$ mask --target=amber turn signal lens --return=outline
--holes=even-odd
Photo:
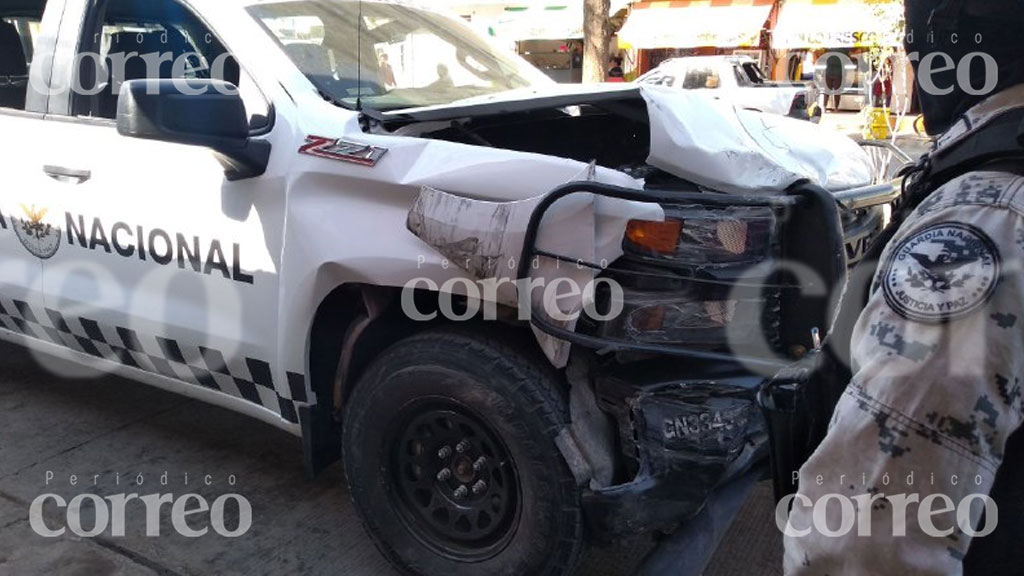
[[[635,246],[647,249],[661,254],[674,254],[677,250],[682,230],[682,222],[677,220],[656,221],[632,220],[627,223],[626,236],[627,240]]]

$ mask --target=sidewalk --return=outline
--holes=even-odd
[[[863,112],[825,112],[820,125],[828,127],[847,134],[852,137],[863,138],[862,133],[866,116]],[[894,132],[899,137],[917,136],[913,126],[920,115],[906,115],[900,121]],[[891,117],[895,120],[895,114]]]
[[[930,149],[932,141],[930,137],[920,136],[914,131],[914,125],[919,115],[908,115],[903,117],[896,129],[894,143],[912,157],[917,158],[923,155]],[[826,112],[822,118],[821,125],[847,135],[856,141],[864,140],[863,132],[865,119],[865,114],[861,112]]]

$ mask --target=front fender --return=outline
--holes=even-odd
[[[528,264],[529,277],[522,277],[519,272],[531,218],[547,195],[515,202],[495,202],[468,198],[424,186],[408,216],[408,229],[439,253],[483,283],[493,286],[497,302],[519,309],[521,319],[530,320],[530,310],[543,310],[564,329],[572,330],[584,306],[593,302],[592,284],[599,270],[588,264],[608,265],[622,256],[622,239],[629,219],[664,220],[664,212],[659,205],[586,194],[575,195],[559,201],[547,212],[534,244],[541,253],[561,255],[563,259],[539,255]],[[569,344],[535,329],[534,333],[548,358],[559,369],[568,362]]]

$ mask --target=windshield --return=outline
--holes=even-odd
[[[469,98],[529,87],[545,81],[543,75],[517,56],[505,53],[474,33],[467,25],[454,18],[432,12],[391,3],[348,0],[291,0],[250,5],[248,10],[276,40],[291,59],[324,95],[343,106],[354,108],[358,100],[365,107],[386,111],[413,107],[443,105]],[[361,13],[362,31],[356,30]]]

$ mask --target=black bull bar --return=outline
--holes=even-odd
[[[761,400],[771,376],[797,360],[783,351],[795,347],[814,348],[818,333],[823,338],[829,323],[829,313],[846,280],[847,264],[839,200],[829,192],[808,182],[799,182],[781,193],[770,195],[728,195],[704,192],[695,185],[681,190],[636,190],[592,182],[573,182],[557,188],[538,204],[529,222],[517,274],[518,280],[530,280],[532,260],[539,256],[579,264],[577,257],[555,254],[537,248],[537,238],[547,212],[559,201],[574,194],[589,194],[622,200],[663,205],[700,205],[712,208],[753,207],[771,208],[777,216],[780,261],[797,263],[815,272],[809,284],[801,284],[794,279],[780,291],[779,331],[781,346],[772,354],[743,355],[727,350],[700,349],[692,346],[642,342],[603,335],[581,334],[558,325],[536,310],[531,313],[531,324],[540,331],[580,348],[603,352],[631,352],[662,359],[665,365],[730,367],[722,378],[710,378],[728,387],[739,380],[755,381],[751,404]],[[598,532],[607,535],[634,533],[667,527],[670,522],[699,525],[701,516],[723,499],[731,503],[723,508],[736,512],[736,485],[753,486],[743,478],[763,472],[761,465],[749,465],[735,475],[707,475],[700,487],[688,486],[695,476],[673,471],[659,477],[642,469],[631,483],[591,492],[586,498],[592,527],[596,519]],[[768,433],[773,467],[783,473],[792,461],[787,446],[800,445],[800,426],[794,426],[792,412],[772,410],[773,401],[760,402]],[[678,380],[694,379],[681,368]],[[700,530],[680,530],[690,538]],[[598,264],[585,262],[581,265],[601,270]],[[772,279],[777,288],[787,280]],[[736,470],[724,462],[721,470]],[[709,558],[714,549],[704,550]]]
[[[779,216],[782,261],[797,263],[814,271],[813,285],[792,283],[784,293],[782,304],[781,342],[812,348],[812,330],[820,330],[823,338],[833,297],[839,293],[846,276],[847,264],[839,202],[832,194],[808,182],[798,182],[783,193],[774,195],[728,195],[703,192],[695,186],[689,189],[668,191],[631,189],[593,182],[573,182],[555,189],[535,207],[528,225],[517,273],[517,280],[529,280],[532,260],[538,256],[569,262],[600,270],[598,263],[581,262],[569,255],[554,254],[537,248],[536,243],[545,215],[558,201],[575,194],[590,194],[623,200],[662,205],[690,204],[721,208],[742,207],[761,207],[773,209]],[[702,361],[718,361],[781,369],[791,362],[776,356],[743,356],[676,345],[653,344],[580,334],[557,325],[535,310],[531,314],[531,324],[546,334],[584,348],[609,352],[629,351],[687,358]]]

